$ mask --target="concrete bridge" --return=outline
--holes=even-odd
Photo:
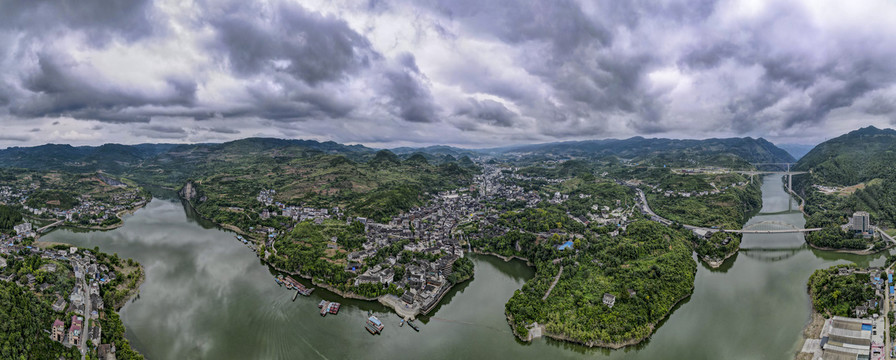
[[[730,229],[720,230],[729,233],[754,234],[769,234],[792,233],[803,233],[817,231],[821,230],[821,228],[812,228],[806,229],[802,228],[798,228],[791,224],[783,222],[771,220],[767,220],[745,226],[743,229]]]
[[[58,221],[53,223],[37,229],[36,233],[40,234],[52,228],[63,224],[65,220],[60,220]]]
[[[761,166],[779,166],[786,171],[763,171],[759,170],[753,171],[734,171],[737,173],[748,175],[752,178],[753,176],[757,175],[774,174],[778,174],[783,176],[787,176],[787,188],[788,192],[792,192],[792,175],[805,174],[809,172],[801,171],[791,171],[790,169],[794,163],[750,163],[758,169]]]

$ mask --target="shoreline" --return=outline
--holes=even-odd
[[[887,247],[875,250],[860,250],[842,249],[822,247],[814,245],[807,241],[805,243],[814,249],[819,250],[858,255],[872,255],[892,248],[892,245]]]
[[[806,342],[811,339],[817,339],[819,338],[825,323],[825,318],[815,310],[814,306],[812,306],[809,322],[806,324],[801,332],[801,339],[800,344],[794,358],[796,360],[812,360],[815,353],[803,352]]]
[[[140,274],[139,278],[138,278],[134,288],[129,290],[128,295],[122,300],[121,304],[114,304],[113,309],[114,311],[119,312],[123,307],[134,299],[139,294],[139,290],[145,280],[145,272],[143,268],[143,265],[138,263],[139,264]]]
[[[728,254],[723,258],[719,260],[709,258],[705,256],[699,258],[704,262],[712,268],[712,269],[716,269],[722,266],[726,260],[733,256],[739,252],[739,245],[738,248]]]
[[[55,230],[61,228],[65,228],[82,230],[108,231],[118,229],[124,225],[124,215],[130,215],[145,207],[152,199],[149,200],[133,208],[120,211],[116,214],[120,221],[118,223],[106,226],[85,226],[74,224],[75,223],[69,224],[64,223],[53,227],[43,234],[38,234],[34,239],[35,243],[43,236],[50,233]],[[39,219],[43,221],[47,219]]]
[[[514,255],[510,256],[506,256],[491,252],[487,252],[481,251],[477,249],[473,249],[472,253],[481,255],[492,256],[496,257],[506,262],[509,262],[514,259],[518,260],[525,261],[527,266],[533,266],[529,259],[519,256]]]

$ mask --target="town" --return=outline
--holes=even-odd
[[[269,261],[282,256],[282,249],[297,225],[304,222],[318,226],[324,226],[338,220],[349,226],[355,223],[363,227],[363,241],[357,249],[352,250],[345,240],[333,235],[326,240],[326,251],[335,254],[344,253],[344,259],[334,255],[332,261],[341,264],[345,272],[353,276],[349,293],[360,287],[374,285],[382,289],[389,289],[388,293],[377,297],[380,302],[391,307],[402,317],[411,318],[431,311],[452,286],[472,275],[471,269],[464,269],[462,275],[455,274],[458,260],[464,262],[464,251],[481,251],[472,247],[471,240],[484,237],[499,237],[514,229],[502,225],[500,219],[501,210],[495,208],[498,204],[517,203],[521,209],[533,209],[543,202],[557,205],[569,200],[569,195],[558,192],[548,193],[525,189],[520,183],[530,182],[560,184],[564,179],[519,175],[516,168],[483,164],[481,173],[474,176],[473,184],[467,187],[433,194],[426,204],[395,216],[383,223],[368,218],[347,216],[341,208],[314,208],[303,206],[291,206],[274,200],[277,193],[274,189],[263,190],[255,197],[262,207],[257,213],[261,220],[278,219],[292,221],[280,222],[282,229],[270,226],[250,228],[253,238],[262,243],[265,251],[258,254]],[[608,234],[613,237],[630,222],[636,207],[622,207],[622,200],[616,199],[616,208],[593,205],[585,216],[564,215],[584,226],[592,222],[599,225],[610,225],[615,229]],[[555,231],[534,233],[544,239],[559,236],[579,237],[583,235]],[[490,230],[474,233],[461,230],[471,225]],[[591,195],[579,194],[576,199],[588,199]],[[565,249],[561,243],[556,248]]]

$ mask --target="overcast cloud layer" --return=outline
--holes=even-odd
[[[105,0],[53,1],[6,0],[0,4],[0,147],[33,145],[50,142],[78,144],[223,141],[252,136],[313,139],[381,146],[445,144],[473,147],[566,140],[634,136],[692,138],[750,136],[791,143],[815,143],[864,125],[893,126],[896,118],[896,0],[831,1],[731,1],[417,0],[204,1],[144,0],[110,2]]]

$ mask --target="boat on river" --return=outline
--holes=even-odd
[[[373,335],[380,334],[384,328],[383,323],[375,316],[371,315],[368,319],[366,323],[365,328]]]

